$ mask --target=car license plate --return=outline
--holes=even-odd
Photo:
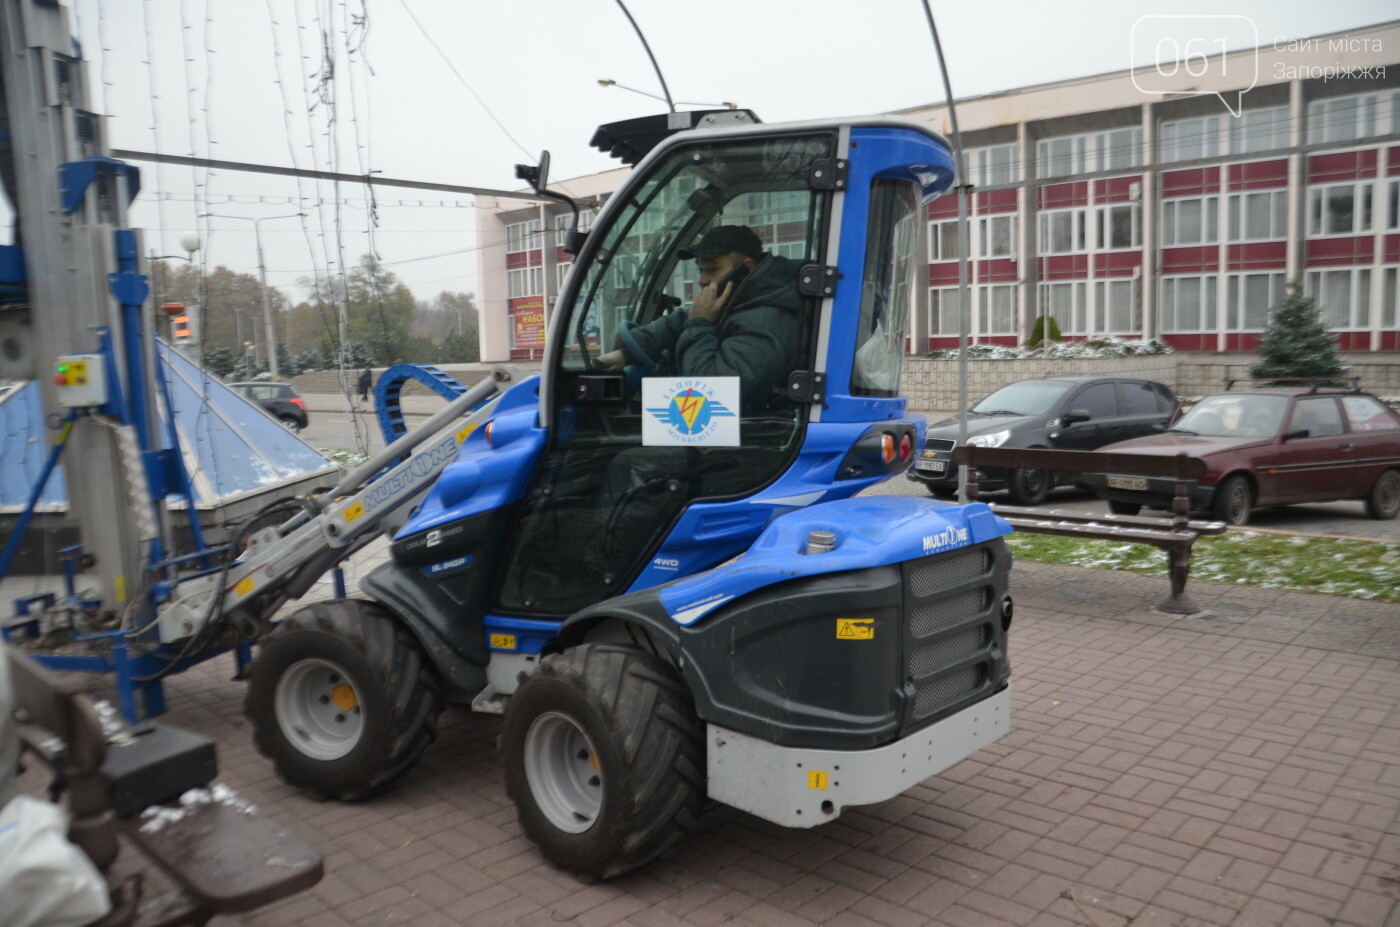
[[[917,470],[932,473],[944,473],[946,469],[946,462],[941,460],[916,460],[915,465]]]
[[[1148,482],[1146,478],[1119,476],[1114,476],[1110,475],[1107,479],[1107,485],[1111,488],[1121,489],[1135,491],[1146,491],[1148,487]]]

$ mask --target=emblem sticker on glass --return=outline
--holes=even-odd
[[[649,377],[642,381],[644,413],[642,429],[642,444],[646,446],[736,446],[740,445],[739,409],[740,377],[701,378],[685,377]]]

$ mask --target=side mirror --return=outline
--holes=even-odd
[[[1311,433],[1309,429],[1304,428],[1300,429],[1295,429],[1286,433],[1283,440],[1288,441],[1296,439],[1309,437]]]
[[[548,176],[550,164],[550,153],[546,150],[541,153],[538,166],[519,164],[515,165],[515,172],[517,179],[524,180],[538,193],[542,193],[548,186]]]
[[[1067,411],[1061,419],[1066,427],[1091,420],[1092,417],[1088,411],[1081,409],[1075,409]]]

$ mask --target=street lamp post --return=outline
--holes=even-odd
[[[298,213],[266,217],[248,217],[209,213],[203,213],[200,217],[211,217],[249,221],[253,223],[255,235],[255,243],[260,282],[261,305],[268,351],[269,372],[274,381],[281,379],[277,356],[277,345],[267,284],[264,259],[260,235],[260,223],[268,220],[303,217],[304,213]]]

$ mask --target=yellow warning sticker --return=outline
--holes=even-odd
[[[516,650],[516,635],[508,634],[490,634],[490,645],[491,649],[502,650]]]
[[[255,580],[251,577],[246,577],[236,584],[233,590],[235,594],[241,597],[249,594],[255,589]]]
[[[875,637],[874,618],[857,619],[844,618],[837,618],[836,638],[840,640],[870,640]]]
[[[352,522],[365,514],[366,511],[363,503],[357,502],[346,509],[343,514],[343,519],[348,523]]]
[[[808,772],[808,788],[814,790],[827,790],[829,782],[829,776],[827,771],[813,770]]]
[[[471,424],[456,433],[455,437],[457,442],[459,445],[464,443],[477,426],[475,424]]]

